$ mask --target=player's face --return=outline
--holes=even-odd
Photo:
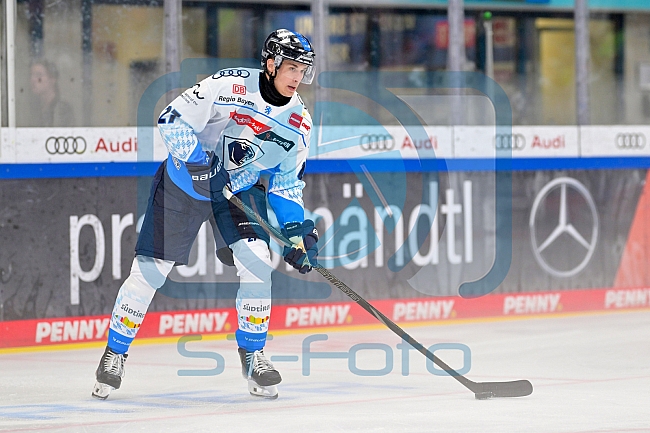
[[[286,97],[291,97],[296,91],[308,68],[307,65],[290,60],[283,60],[283,61],[278,69],[273,83],[280,94]],[[276,68],[273,62],[270,58],[268,69],[272,72]]]

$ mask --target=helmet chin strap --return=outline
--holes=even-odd
[[[271,73],[268,69],[267,65],[265,63],[264,67],[265,71],[269,78],[269,82],[273,85],[274,85],[274,79],[276,78],[278,69],[280,66],[282,62],[282,58],[278,56],[273,58],[274,63],[275,67],[274,69],[274,73]]]
[[[269,73],[271,72],[267,70],[265,72],[268,78],[269,83],[273,85],[274,85],[274,80],[277,74],[278,73],[273,74]]]

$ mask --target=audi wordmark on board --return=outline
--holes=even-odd
[[[395,141],[394,137],[390,134],[363,134],[360,139],[360,146],[362,150],[367,151],[385,151],[392,150],[395,145]]]
[[[64,137],[49,137],[45,143],[45,150],[51,155],[66,155],[83,154],[87,148],[87,144],[84,137]]]
[[[629,133],[620,133],[616,135],[615,140],[615,144],[617,148],[622,149],[643,149],[646,144],[646,136],[642,133],[638,133],[633,132]]]

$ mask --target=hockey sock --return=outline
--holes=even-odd
[[[111,316],[110,326],[108,334],[108,347],[116,353],[123,354],[127,352],[143,321],[147,310],[157,289],[163,285],[174,264],[173,262],[161,260],[143,256],[136,256],[133,262],[130,274],[124,282],[119,290]]]
[[[261,350],[265,345],[271,312],[271,274],[272,268],[268,246],[263,240],[251,238],[247,240],[240,240],[230,246],[233,251],[234,260],[240,279],[240,287],[237,294],[236,305],[238,316],[238,329],[235,333],[239,347],[249,351]]]

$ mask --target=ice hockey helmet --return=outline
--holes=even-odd
[[[308,39],[299,33],[284,29],[278,29],[271,33],[265,41],[261,53],[261,62],[262,66],[266,71],[266,63],[269,58],[273,58],[276,68],[280,66],[283,59],[289,59],[309,66],[301,82],[305,84],[311,84],[315,74],[314,65],[315,54]]]

